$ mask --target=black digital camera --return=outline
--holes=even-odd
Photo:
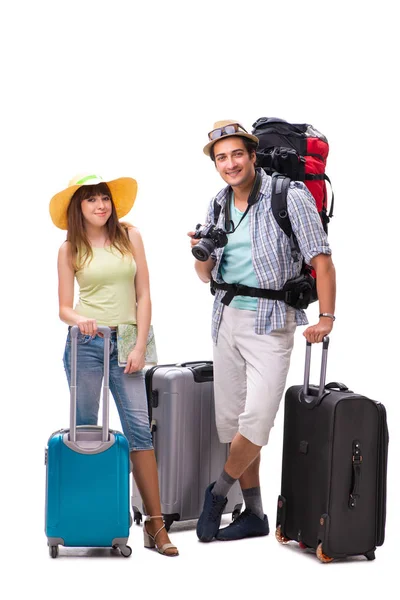
[[[228,238],[226,232],[222,230],[211,223],[204,226],[197,224],[195,234],[193,238],[201,241],[192,248],[192,253],[198,261],[207,261],[214,249],[217,248],[223,248],[228,242]]]

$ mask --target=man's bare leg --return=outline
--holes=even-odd
[[[239,433],[237,433],[231,443],[229,456],[225,464],[225,470],[233,479],[240,479],[245,473],[245,481],[251,483],[253,480],[253,471],[250,470],[248,474],[246,472],[255,460],[260,454],[261,446],[255,445]],[[251,477],[251,481],[247,481],[248,477]],[[256,469],[256,464],[253,468]]]

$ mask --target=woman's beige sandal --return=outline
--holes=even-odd
[[[147,516],[143,527],[144,541],[144,548],[156,549],[160,554],[167,556],[178,556],[179,554],[177,547],[171,543],[166,543],[161,546],[158,546],[156,540],[157,536],[165,527],[164,523],[156,532],[154,536],[148,533],[146,526],[146,521],[149,521],[153,519],[163,519],[162,515],[158,516]],[[174,548],[177,551],[173,553],[167,553],[166,550]]]

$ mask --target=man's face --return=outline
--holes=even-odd
[[[235,136],[220,140],[214,144],[215,165],[218,171],[225,182],[232,187],[250,184],[254,178],[255,174],[255,164],[256,158],[254,153],[250,156],[245,146],[242,138]]]

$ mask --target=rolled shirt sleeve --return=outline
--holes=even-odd
[[[287,200],[288,212],[292,227],[294,233],[298,242],[300,250],[307,264],[309,264],[314,257],[320,254],[331,255],[331,249],[313,198],[307,187],[301,182],[291,182],[288,193]]]

